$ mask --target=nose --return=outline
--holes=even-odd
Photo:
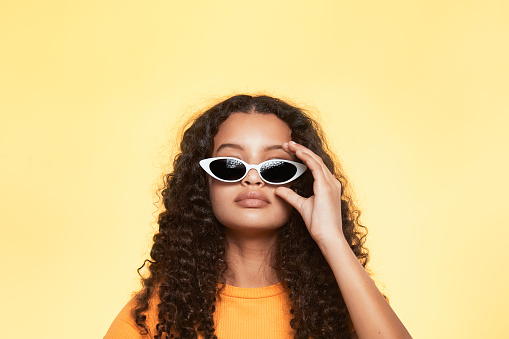
[[[245,185],[256,185],[260,186],[264,184],[264,182],[260,177],[258,173],[255,169],[250,169],[248,173],[242,180],[242,184]]]

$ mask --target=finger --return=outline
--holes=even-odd
[[[284,151],[289,153],[293,153],[293,152],[289,150],[289,147],[288,142],[284,142],[282,145],[282,147]]]
[[[298,159],[302,159],[303,158],[299,155],[303,153],[308,155],[314,159],[315,161],[319,163],[324,174],[328,182],[332,184],[332,182],[335,178],[327,167],[324,163],[322,158],[317,155],[317,154],[310,150],[306,147],[297,143],[290,141],[288,144],[288,149],[294,153],[300,158]]]
[[[324,163],[322,159],[315,153],[304,146],[294,142],[290,141],[282,144],[284,150],[290,153],[295,153],[297,157],[305,162],[308,167],[312,172],[315,179],[318,183],[323,178],[333,189],[336,193],[341,194],[341,189],[337,187],[337,180]],[[314,160],[318,164],[320,168],[323,173],[323,176],[316,175],[317,171],[313,171],[313,166],[311,165],[309,160],[306,162],[307,157]],[[289,146],[294,146],[292,150]]]
[[[342,186],[341,182],[337,179],[334,180],[336,181],[334,181],[338,192],[341,197],[342,194]]]
[[[295,151],[296,155],[305,163],[312,173],[317,183],[326,183],[330,187],[336,190],[335,182],[335,178],[323,162],[320,157],[316,156],[312,151],[307,152],[303,149],[299,149]]]
[[[295,153],[300,150],[301,151],[313,157],[316,161],[321,162],[323,163],[322,159],[315,153],[306,147],[293,141],[289,141],[291,142],[288,142],[288,148],[291,152]]]
[[[292,190],[286,187],[279,187],[275,190],[275,194],[282,198],[283,199],[296,209],[299,213],[301,212],[303,203],[307,200],[299,195]]]
[[[324,165],[313,158],[310,154],[299,151],[295,154],[301,159],[311,172],[314,178],[317,183],[325,183],[329,185],[334,185],[327,173],[324,169]]]

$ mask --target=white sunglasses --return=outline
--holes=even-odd
[[[271,159],[263,162],[257,165],[248,164],[240,159],[231,157],[215,157],[201,160],[199,164],[209,175],[218,180],[225,182],[237,182],[243,179],[251,169],[255,169],[262,180],[270,184],[279,185],[293,181],[303,174],[307,168],[304,164],[292,161],[280,159]]]

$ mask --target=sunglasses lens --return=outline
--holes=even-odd
[[[243,177],[246,171],[246,168],[243,163],[234,159],[218,159],[211,162],[209,166],[212,173],[219,178],[224,180],[231,181],[237,180]]]
[[[274,183],[281,183],[289,180],[296,174],[297,170],[296,166],[290,163],[282,161],[276,161],[271,161],[263,166],[261,169],[261,174],[265,180]]]

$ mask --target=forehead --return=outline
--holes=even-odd
[[[265,147],[283,143],[291,140],[291,131],[287,124],[273,114],[245,113],[232,113],[219,127],[218,132],[214,138],[214,151],[216,151],[221,144],[226,143],[238,144],[244,147]]]

